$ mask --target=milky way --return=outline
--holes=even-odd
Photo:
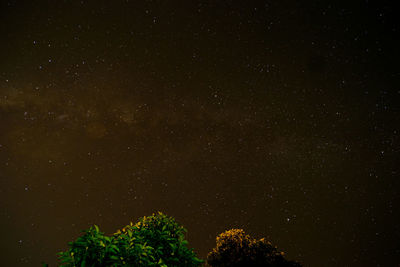
[[[107,235],[130,222],[159,210],[174,217],[187,228],[190,245],[203,259],[214,246],[217,233],[232,228],[242,228],[255,237],[266,237],[292,258],[308,266],[393,266],[398,264],[400,228],[396,223],[399,218],[399,106],[398,29],[393,7],[388,4],[375,5],[366,1],[358,3],[277,1],[185,1],[181,3],[166,1],[14,1],[2,1],[0,9],[0,199],[2,262],[7,266],[37,266],[43,261],[56,265],[56,252],[66,249],[68,242],[80,236],[80,231],[96,223]]]

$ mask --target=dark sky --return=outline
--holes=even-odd
[[[397,266],[400,257],[399,194],[400,110],[399,25],[396,21],[396,10],[389,2],[357,1],[77,1],[15,1],[0,1],[0,195],[1,262],[5,266],[38,266],[42,260],[55,265],[56,252],[67,249],[67,243],[80,236],[80,231],[96,223],[107,235],[138,218],[159,210],[173,216],[187,228],[190,245],[203,259],[213,246],[218,233],[231,228],[242,228],[255,237],[267,237],[291,258],[299,260],[306,266]]]

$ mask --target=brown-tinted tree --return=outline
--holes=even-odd
[[[216,241],[216,247],[208,254],[207,261],[208,264],[213,267],[223,267],[227,266],[234,267],[254,266],[273,267],[302,267],[299,263],[285,259],[283,252],[279,252],[277,248],[263,238],[258,240],[252,238],[241,229],[231,229],[217,236]]]

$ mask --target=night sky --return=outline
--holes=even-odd
[[[395,8],[388,2],[354,1],[68,1],[0,1],[0,249],[2,266],[38,266],[42,260],[55,267],[57,251],[66,250],[68,242],[77,238],[82,230],[96,223],[107,234],[139,218],[159,210],[175,218],[188,229],[189,244],[203,260],[215,244],[215,235],[231,228],[242,228],[254,237],[266,237],[286,253],[288,258],[298,260],[306,266],[397,266],[400,261],[400,163],[400,108],[399,25]]]

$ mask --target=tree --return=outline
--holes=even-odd
[[[244,230],[240,229],[232,229],[220,234],[216,239],[216,247],[207,255],[207,263],[213,267],[223,267],[228,266],[233,267],[252,266],[275,267],[302,267],[299,263],[287,260],[283,257],[284,253],[279,251],[269,242],[264,239],[256,240],[245,234]]]
[[[111,236],[105,236],[96,225],[84,231],[84,234],[75,241],[69,243],[69,250],[58,253],[62,266],[66,267],[83,266],[91,266],[95,267],[112,266],[116,267],[123,266],[183,266],[188,267],[201,265],[203,261],[197,258],[193,250],[187,247],[188,243],[185,239],[186,229],[180,225],[172,218],[159,212],[148,217],[140,218],[136,224],[131,223],[115,233]]]

